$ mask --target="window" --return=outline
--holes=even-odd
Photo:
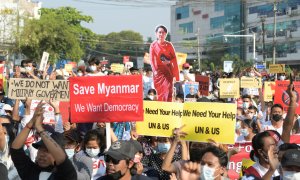
[[[225,4],[224,0],[215,0],[215,11],[223,11],[224,9],[224,4]]]
[[[224,20],[225,20],[224,16],[219,16],[221,17],[215,17],[210,19],[210,28],[213,29],[222,28],[224,25]]]
[[[193,33],[193,22],[189,22],[189,23],[180,24],[179,26],[180,30],[186,34],[187,33]]]
[[[176,20],[187,18],[189,17],[189,6],[184,6],[176,8]]]

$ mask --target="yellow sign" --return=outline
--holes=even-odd
[[[265,82],[264,85],[264,101],[273,101],[273,96],[275,93],[275,82]]]
[[[261,78],[257,77],[242,77],[240,83],[241,83],[240,86],[242,88],[260,88],[262,87],[262,83]]]
[[[240,96],[240,92],[239,79],[237,78],[228,78],[224,79],[219,79],[220,85],[220,97],[223,98],[239,98]]]
[[[269,73],[285,73],[285,64],[270,64],[269,67]]]
[[[154,101],[144,101],[144,121],[138,122],[136,122],[136,125],[137,133],[141,135],[155,136],[168,137],[172,137],[174,128],[179,128],[181,124],[181,119],[183,115],[183,110],[182,112],[183,107],[183,103],[162,102]]]
[[[182,119],[182,124],[186,125],[182,130],[188,134],[185,139],[191,141],[208,142],[209,138],[219,143],[226,144],[234,144],[235,142],[234,134],[235,130],[236,118],[237,104],[221,103],[194,102],[184,103],[184,111],[186,112]]]
[[[159,102],[155,101],[144,101],[144,122],[136,122],[137,133],[141,135],[159,136],[168,137],[172,136],[174,128],[178,128],[182,125],[186,125],[182,130],[188,134],[185,139],[189,141],[208,142],[209,138],[219,143],[228,144],[234,144],[234,137],[236,118],[236,111],[237,109],[236,104],[222,103],[189,102],[185,103]]]
[[[243,171],[255,164],[255,162],[254,162],[250,159],[243,159],[242,162],[242,168],[240,172],[240,177],[243,177]]]
[[[181,69],[182,71],[182,66],[185,62],[186,63],[187,54],[185,53],[176,52],[177,63],[180,71]]]
[[[112,63],[111,65],[111,69],[114,73],[115,72],[123,73],[124,68],[124,64],[114,63]]]

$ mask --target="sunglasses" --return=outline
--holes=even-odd
[[[119,164],[120,160],[115,159],[110,156],[106,155],[108,156],[105,156],[105,160],[107,163],[111,162],[115,165]]]

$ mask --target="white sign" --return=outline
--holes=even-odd
[[[144,58],[142,57],[137,57],[137,68],[140,69],[144,68]]]
[[[224,72],[229,73],[233,71],[232,65],[233,63],[233,61],[224,61]]]
[[[43,52],[43,54],[40,65],[39,70],[41,71],[45,71],[45,69],[47,65],[49,57],[49,53],[45,52]]]

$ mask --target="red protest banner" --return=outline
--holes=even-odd
[[[196,75],[195,80],[197,82],[199,82],[199,87],[198,91],[199,90],[201,94],[202,95],[208,96],[209,94],[209,77],[207,76]]]
[[[286,91],[290,82],[288,81],[276,81],[275,94],[275,98],[274,103],[277,104],[281,104],[283,107],[285,112],[287,112],[290,101],[289,99],[290,99],[288,94]],[[296,114],[299,114],[300,112],[300,105],[299,107],[300,100],[299,96],[300,88],[300,82],[294,82],[294,91],[296,92],[297,100],[297,104],[296,102],[297,107],[296,110]]]
[[[69,79],[70,83],[70,99],[71,121],[83,123],[84,122],[110,122],[133,121],[143,121],[143,97],[142,76],[133,75],[131,76],[109,76],[87,77],[73,77]]]

